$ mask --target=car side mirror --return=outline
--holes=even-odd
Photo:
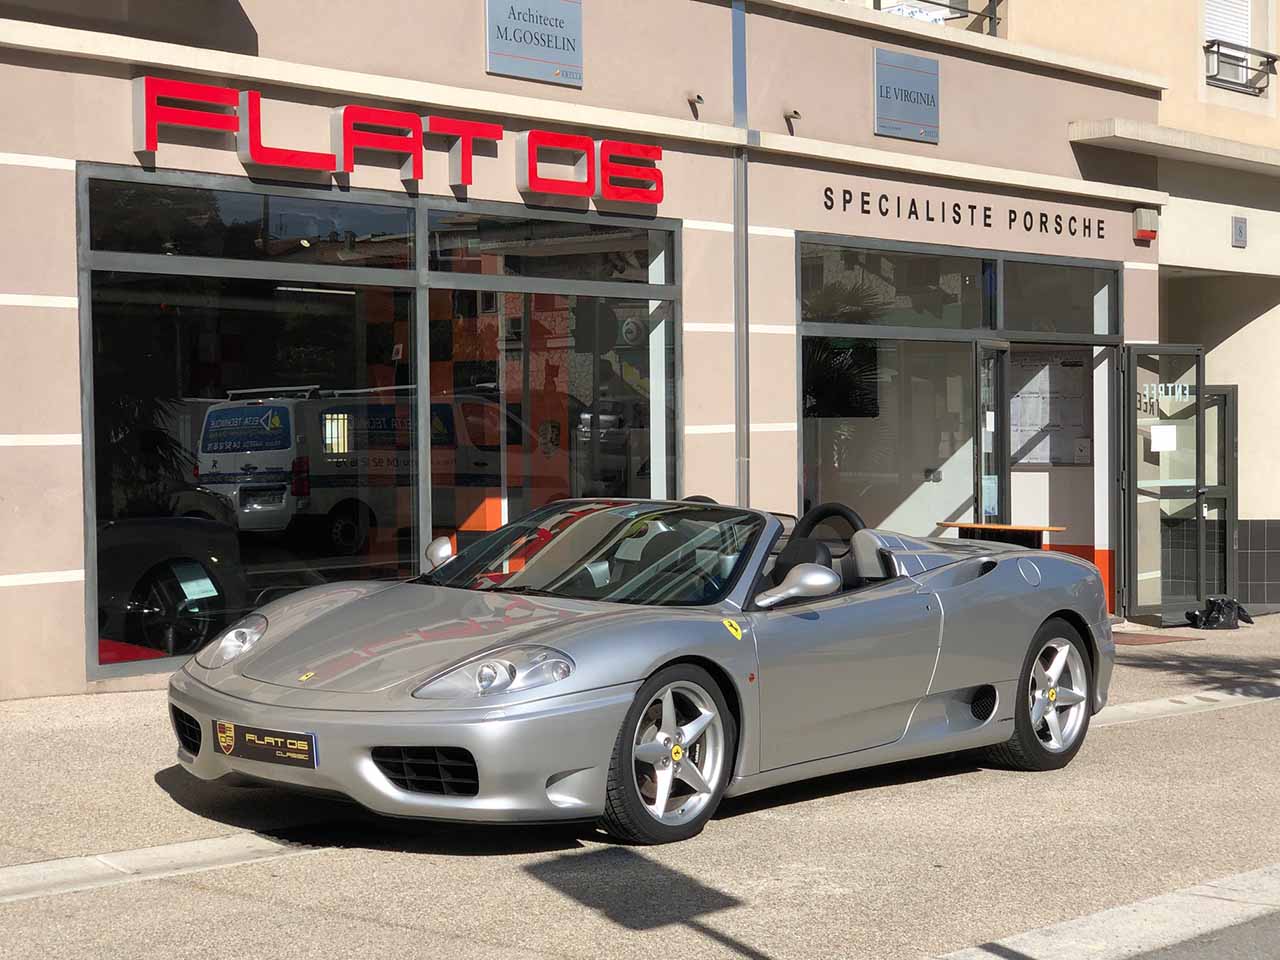
[[[433,571],[441,566],[453,557],[452,543],[450,539],[442,536],[431,541],[425,550],[425,572]]]
[[[755,605],[766,609],[788,600],[800,598],[818,598],[831,595],[839,591],[843,585],[842,577],[830,568],[816,563],[801,563],[792,568],[786,575],[781,584],[763,591],[755,597]]]

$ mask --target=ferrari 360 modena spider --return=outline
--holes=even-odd
[[[171,679],[170,704],[182,765],[200,779],[234,778],[339,794],[382,814],[453,821],[597,821],[626,841],[653,843],[689,838],[701,830],[723,798],[815,776],[939,753],[980,748],[998,765],[1033,771],[1062,768],[1079,752],[1093,714],[1105,705],[1114,654],[1103,584],[1096,568],[1069,555],[977,541],[911,538],[865,527],[855,511],[836,503],[816,506],[790,528],[778,515],[705,502],[592,499],[554,502],[483,537],[453,557],[446,539],[427,548],[427,574],[402,583],[341,583],[310,588],[265,605],[210,642]],[[843,523],[853,534],[829,535]]]

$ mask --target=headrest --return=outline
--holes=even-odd
[[[829,547],[823,541],[793,537],[778,555],[773,570],[774,582],[779,584],[794,566],[804,563],[815,563],[831,568],[832,558]]]
[[[661,562],[669,555],[679,550],[685,542],[685,538],[673,531],[666,531],[656,535],[646,543],[641,554],[640,561],[642,568],[648,568]]]

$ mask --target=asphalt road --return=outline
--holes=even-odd
[[[269,788],[241,790],[196,782],[177,767],[161,692],[0,703],[0,867],[258,832],[283,842],[289,855],[194,873],[176,873],[0,904],[0,953],[7,958],[302,956],[600,957],[917,958],[945,953],[1280,862],[1280,833],[1275,823],[1280,782],[1280,700],[1099,728],[1066,771],[1033,775],[989,769],[973,756],[959,755],[826,778],[727,802],[699,839],[662,848],[623,848],[589,827],[465,828],[378,819],[345,804],[299,797]],[[1265,694],[1280,681],[1280,623],[1199,642],[1123,650],[1114,691],[1119,702],[1241,688]],[[1243,939],[1206,951],[1167,957],[1219,956]],[[1257,920],[1258,945],[1278,929]]]
[[[1228,927],[1210,934],[1141,955],[1140,960],[1256,960],[1280,956],[1280,911],[1253,921]]]

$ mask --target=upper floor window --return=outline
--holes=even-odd
[[[1252,15],[1253,0],[1205,0],[1204,10],[1206,78],[1211,85],[1231,88],[1255,95],[1261,95],[1269,84],[1270,76],[1275,72],[1277,55],[1253,47],[1254,25]]]

